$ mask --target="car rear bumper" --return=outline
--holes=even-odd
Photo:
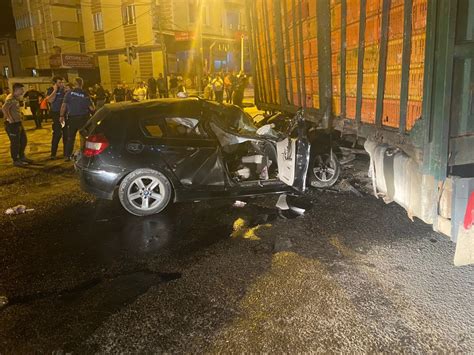
[[[104,199],[112,200],[113,198],[114,191],[122,176],[123,176],[123,172],[113,171],[86,167],[80,158],[75,164],[75,168],[79,175],[81,187],[84,191],[92,194],[99,198]]]

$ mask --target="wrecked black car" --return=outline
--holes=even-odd
[[[80,175],[82,188],[100,198],[112,199],[116,191],[123,208],[134,215],[143,216],[160,212],[172,201],[199,200],[220,197],[236,197],[305,190],[310,160],[310,144],[307,137],[307,129],[302,111],[298,112],[289,123],[286,132],[274,130],[270,124],[256,129],[250,116],[237,106],[219,104],[195,98],[182,99],[163,99],[137,103],[123,103],[103,106],[89,121],[82,131],[81,150],[75,165]]]

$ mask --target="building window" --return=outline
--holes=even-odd
[[[6,56],[7,52],[6,54],[6,47],[5,43],[0,43],[0,55],[2,56]]]
[[[97,12],[93,14],[94,30],[97,31],[102,31],[103,29],[103,23],[102,12]]]
[[[202,24],[206,26],[210,26],[210,19],[209,6],[203,6],[202,9]]]
[[[131,25],[136,23],[135,9],[135,5],[128,5],[124,7],[123,8],[122,12],[123,20],[123,24],[126,25]]]
[[[21,56],[31,56],[38,55],[38,50],[36,41],[26,40],[27,41],[23,41],[20,46]]]
[[[197,3],[196,0],[189,0],[188,5],[188,13],[189,23],[195,23],[196,21],[196,16],[198,9]]]
[[[239,29],[240,21],[240,13],[231,11],[226,12],[226,16],[227,28],[231,30],[237,30]]]
[[[15,18],[15,22],[17,30],[19,30],[27,28],[31,26],[31,21],[30,14],[26,14]]]

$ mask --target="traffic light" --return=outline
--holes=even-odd
[[[133,60],[136,59],[137,59],[137,50],[136,46],[131,45],[126,47],[126,62],[129,62],[127,63],[132,64]]]

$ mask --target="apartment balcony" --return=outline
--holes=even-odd
[[[82,24],[78,22],[62,21],[53,21],[53,31],[54,37],[61,39],[70,40],[74,40],[74,39],[78,40],[83,37],[83,33]]]
[[[80,5],[81,0],[50,0],[50,5],[54,6],[73,7],[79,7]]]

